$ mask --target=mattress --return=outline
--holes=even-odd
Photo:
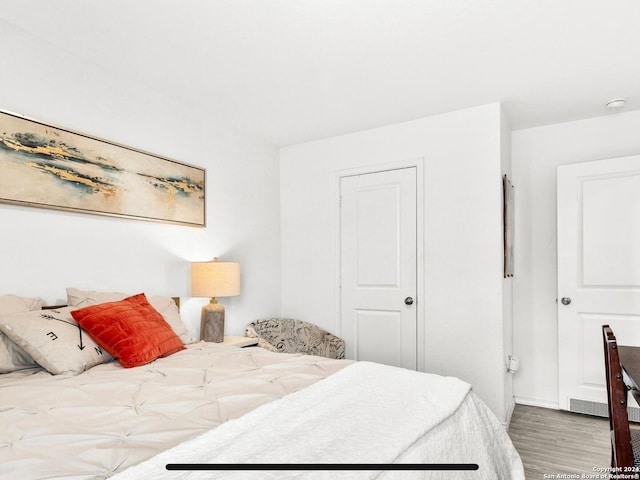
[[[189,479],[212,478],[367,478],[524,479],[522,464],[502,425],[466,384],[460,380],[374,364],[303,355],[273,353],[256,347],[244,349],[212,343],[197,343],[178,353],[141,367],[126,369],[114,362],[99,365],[77,376],[53,375],[37,368],[0,375],[0,479],[101,479],[115,476],[115,480],[143,478]],[[447,472],[375,470],[342,472],[324,471],[166,471],[166,463],[212,463],[225,461],[234,464],[281,462],[305,464],[311,462],[338,463],[352,462],[413,463],[478,463],[479,471]]]

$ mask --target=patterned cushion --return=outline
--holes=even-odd
[[[25,353],[21,363],[14,369],[33,367],[34,361],[52,374],[71,374],[76,375],[98,364],[110,361],[112,357],[101,349],[98,345],[77,323],[71,315],[72,306],[58,309],[39,310],[17,314],[4,315],[0,317],[0,328],[9,339],[22,349]]]
[[[324,330],[317,326],[303,321],[286,318],[269,318],[257,320],[249,324],[246,329],[246,336],[258,339],[258,346],[274,352],[293,353],[300,353],[338,359],[343,359],[345,355],[345,347],[344,340]]]

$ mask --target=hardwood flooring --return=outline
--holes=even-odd
[[[516,449],[522,458],[525,470],[526,480],[539,480],[547,478],[558,478],[558,474],[595,474],[594,467],[607,468],[610,464],[609,419],[537,407],[516,405],[510,424],[508,432]]]

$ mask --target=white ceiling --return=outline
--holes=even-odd
[[[273,144],[284,145],[380,126],[497,101],[503,102],[513,129],[518,129],[606,114],[604,102],[619,96],[628,98],[625,110],[640,109],[640,0],[55,0],[0,0],[0,18],[125,80],[182,102]]]

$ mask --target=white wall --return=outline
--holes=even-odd
[[[0,108],[202,167],[207,168],[207,229],[202,229],[0,204],[0,292],[42,297],[49,304],[65,301],[65,286],[94,289],[183,296],[183,316],[195,334],[199,327],[199,308],[206,299],[189,299],[189,262],[207,260],[213,257],[241,262],[243,286],[241,296],[220,300],[227,308],[227,334],[240,334],[247,322],[264,315],[278,315],[280,311],[279,169],[277,151],[273,148],[240,136],[229,128],[214,124],[203,114],[147,90],[132,90],[126,76],[115,77],[90,62],[69,55],[0,20],[0,55],[5,66],[0,77]]]
[[[514,352],[521,360],[521,371],[514,377],[514,392],[518,403],[538,405],[558,408],[558,374],[556,246],[556,167],[560,165],[640,154],[640,110],[584,120],[516,131],[512,135],[513,180],[515,187],[515,227],[514,328]]]
[[[282,315],[301,318],[319,325],[330,331],[338,331],[338,299],[336,290],[338,226],[337,195],[337,171],[423,157],[425,178],[425,286],[418,300],[424,302],[426,322],[426,371],[457,376],[469,382],[503,422],[507,414],[504,369],[506,355],[503,330],[502,229],[501,112],[498,103],[361,132],[288,147],[281,149]]]
[[[505,385],[504,396],[504,403],[511,409],[515,407],[513,391],[513,374],[506,372],[509,354],[513,353],[513,277],[509,277],[502,280],[503,296],[503,340],[505,360],[505,366],[503,373]],[[501,172],[512,180],[511,136],[511,132],[508,120],[503,110],[502,114],[501,133]],[[512,409],[507,412],[508,421],[510,420]],[[504,210],[502,210],[503,218],[504,221]]]

